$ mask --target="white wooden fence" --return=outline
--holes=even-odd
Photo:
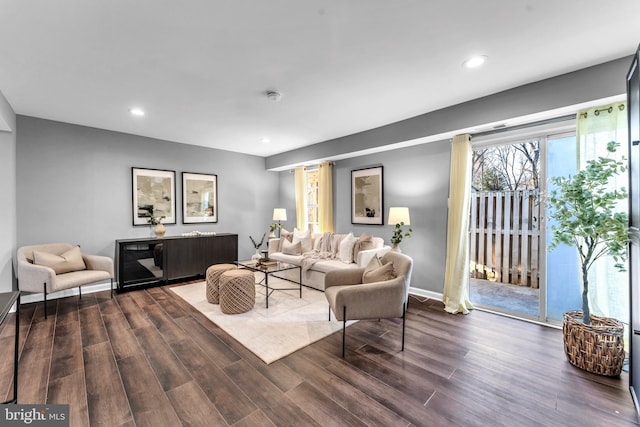
[[[538,288],[539,254],[539,190],[521,190],[519,191],[484,192],[472,192],[471,199],[470,234],[471,277]]]

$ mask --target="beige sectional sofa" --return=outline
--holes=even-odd
[[[282,230],[281,237],[269,240],[268,259],[299,265],[302,269],[302,284],[320,290],[324,291],[324,274],[331,270],[363,268],[369,263],[373,256],[381,257],[391,249],[389,245],[385,245],[382,238],[364,234],[357,237],[350,233],[345,234],[331,233],[305,233],[295,230],[291,233]],[[285,271],[279,274],[283,277],[298,282],[298,269]]]

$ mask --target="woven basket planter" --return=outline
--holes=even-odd
[[[564,348],[567,359],[572,365],[592,373],[608,376],[617,376],[621,373],[625,357],[624,344],[624,328],[623,323],[615,319],[591,315],[591,325],[586,325],[582,323],[583,314],[582,310],[575,310],[564,313],[563,330]]]

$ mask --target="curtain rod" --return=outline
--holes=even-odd
[[[565,121],[574,120],[576,119],[576,113],[566,115],[537,121],[518,125],[510,126],[506,126],[486,131],[474,133],[471,134],[472,138],[486,136],[505,132],[533,127]]]
[[[594,115],[598,117],[601,112],[605,112],[611,113],[613,112],[613,108],[614,107],[610,106],[607,108],[597,109],[594,111]],[[618,110],[620,111],[624,111],[625,107],[625,103],[622,103],[618,105]],[[584,112],[580,114],[581,119],[582,118],[587,118],[587,112]]]

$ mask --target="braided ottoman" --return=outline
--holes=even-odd
[[[219,304],[219,281],[221,274],[227,271],[231,270],[236,269],[236,266],[232,264],[216,264],[207,268],[206,273],[206,296],[209,303],[215,304]]]
[[[222,313],[229,314],[237,314],[246,312],[252,309],[255,303],[255,277],[252,271],[244,269],[235,269],[223,272],[220,277],[219,286],[219,302]]]

